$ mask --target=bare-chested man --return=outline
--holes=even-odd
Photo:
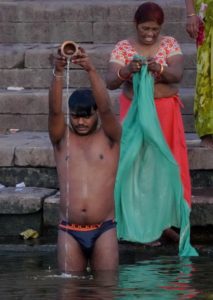
[[[92,270],[115,270],[118,265],[118,246],[116,234],[116,226],[114,220],[114,186],[119,155],[119,145],[121,134],[121,127],[112,111],[110,100],[104,83],[85,51],[81,47],[81,53],[76,57],[72,59],[72,63],[80,65],[87,72],[91,85],[91,90],[77,90],[69,97],[70,126],[66,125],[64,114],[62,110],[63,76],[66,59],[59,53],[55,59],[53,77],[49,95],[49,135],[53,145],[59,181],[60,193],[60,221],[58,235],[58,260],[60,271],[65,272],[85,271],[89,261]],[[98,125],[99,116],[102,124]]]

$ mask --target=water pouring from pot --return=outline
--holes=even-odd
[[[79,51],[79,47],[75,42],[71,41],[67,41],[63,42],[60,48],[61,52],[61,54],[65,57],[69,59],[72,58],[72,57],[77,55]]]

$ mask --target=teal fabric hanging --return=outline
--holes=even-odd
[[[115,187],[115,206],[118,238],[132,242],[147,243],[159,239],[164,230],[173,226],[180,229],[179,256],[198,256],[197,252],[190,244],[190,225],[189,221],[190,209],[183,197],[182,184],[178,166],[163,136],[158,119],[154,101],[154,81],[146,66],[143,66],[140,72],[134,74],[133,81],[134,98],[131,106],[123,124],[123,130],[121,142],[120,158]]]

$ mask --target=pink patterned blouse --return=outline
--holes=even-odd
[[[167,58],[168,58],[175,55],[182,54],[181,48],[180,47],[177,41],[173,37],[167,36],[162,36],[162,39],[158,50],[155,56],[156,62],[165,65],[167,65]],[[128,40],[122,40],[117,43],[111,54],[110,61],[110,62],[114,62],[124,66],[130,62],[135,54],[137,54],[137,52]]]

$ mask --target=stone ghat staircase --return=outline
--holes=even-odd
[[[21,231],[32,228],[44,235],[52,229],[55,233],[58,220],[58,207],[59,197],[57,176],[53,154],[47,131],[48,103],[48,89],[52,75],[51,55],[55,53],[59,44],[66,40],[73,40],[86,48],[100,72],[104,77],[110,52],[116,42],[131,35],[134,31],[134,25],[132,21],[135,10],[142,1],[119,1],[115,0],[103,1],[99,0],[77,1],[23,1],[0,1],[0,70],[0,173],[0,182],[4,187],[0,188],[0,236],[18,236]],[[180,90],[180,94],[184,104],[182,111],[187,141],[193,190],[193,202],[191,220],[192,226],[204,226],[213,224],[213,191],[212,187],[213,179],[213,151],[199,146],[199,140],[195,134],[192,111],[196,68],[196,48],[185,32],[185,11],[184,4],[180,1],[155,1],[162,5],[167,19],[163,28],[163,33],[176,37],[181,44],[185,59],[185,70]],[[89,86],[86,73],[78,67],[71,65],[69,88],[69,94],[75,88]],[[115,113],[118,114],[118,105],[117,96],[120,91],[110,91]],[[66,112],[66,80],[64,80],[64,109]],[[15,187],[19,182],[24,182],[25,187]],[[18,129],[18,132],[9,129]]]

